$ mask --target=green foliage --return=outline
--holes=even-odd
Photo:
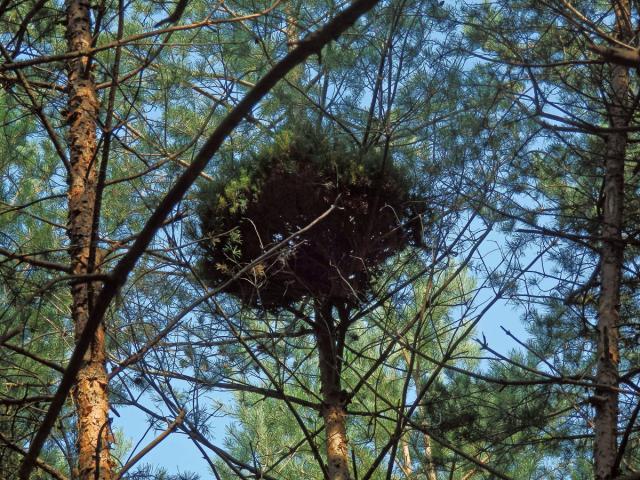
[[[226,449],[242,461],[282,479],[322,478],[311,444],[323,450],[322,418],[318,415],[320,393],[312,298],[346,308],[342,387],[349,391],[361,385],[348,406],[348,433],[360,479],[391,439],[399,440],[394,459],[387,450],[370,479],[425,478],[432,467],[438,480],[492,478],[471,457],[517,479],[591,478],[594,361],[596,357],[603,166],[608,132],[611,65],[601,62],[588,41],[607,46],[614,16],[610,1],[571,1],[586,21],[559,4],[529,0],[456,2],[384,1],[348,31],[282,79],[224,143],[196,191],[172,213],[142,257],[106,321],[110,368],[144,350],[144,355],[110,381],[109,392],[116,407],[139,403],[160,430],[180,407],[187,411],[185,425],[215,442],[217,407],[237,420],[224,440]],[[98,165],[109,142],[98,246],[108,250],[106,272],[121,258],[207,136],[255,83],[302,38],[346,5],[330,1],[189,1],[178,27],[152,34],[153,25],[175,9],[177,1],[90,4],[96,51],[91,57],[100,99]],[[51,137],[66,147],[64,37],[64,2],[2,1],[0,39],[7,50],[0,79],[0,244],[0,333],[19,330],[0,350],[0,431],[13,444],[27,449],[61,375],[38,358],[64,366],[73,347],[68,273],[31,264],[22,255],[63,266],[68,263],[66,172]],[[637,406],[640,326],[638,238],[639,199],[637,102],[632,102],[625,175],[625,266],[620,305],[620,434]],[[517,352],[497,358],[462,336],[471,319],[502,320],[486,307],[505,299],[520,307],[530,337]],[[40,458],[73,478],[74,423],[69,402]],[[226,294],[201,300],[206,287],[220,287],[263,253],[334,207],[329,216],[224,287]],[[193,479],[149,464],[128,472],[128,478]],[[11,478],[22,456],[0,444],[0,478]],[[638,431],[631,429],[622,469],[638,470]],[[124,459],[130,446],[126,424],[113,455]],[[112,92],[115,109],[110,133],[105,127]],[[222,478],[240,477],[217,458]],[[111,47],[118,38],[120,12],[124,19],[119,53]],[[637,71],[630,69],[631,93],[638,90]],[[295,398],[296,417],[280,394]],[[541,259],[527,272],[524,266],[538,253]],[[7,64],[34,60],[17,70]],[[494,229],[490,237],[481,237],[487,224]],[[456,277],[438,296],[432,292]]]

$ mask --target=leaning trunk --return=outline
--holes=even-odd
[[[68,94],[69,156],[70,163],[68,201],[69,214],[68,223],[71,262],[74,275],[91,273],[95,259],[90,259],[93,216],[96,197],[97,170],[96,165],[96,128],[98,112],[98,102],[93,78],[91,61],[88,56],[81,56],[68,61]],[[111,480],[113,467],[109,451],[110,431],[108,417],[107,374],[105,366],[105,332],[101,326],[96,333],[77,376],[75,388],[73,393],[77,417],[78,477],[82,480]],[[67,6],[67,39],[69,51],[82,51],[91,47],[92,41],[89,2],[82,0],[71,0]],[[80,337],[90,315],[92,286],[88,282],[79,281],[72,285],[72,318],[74,323],[76,340]]]
[[[349,480],[348,442],[346,434],[346,408],[347,394],[341,389],[340,377],[342,350],[341,343],[332,314],[331,304],[324,304],[316,308],[315,332],[319,355],[319,361],[322,401],[322,415],[324,420],[326,440],[327,470],[330,480]]]
[[[594,403],[596,409],[594,453],[595,461],[595,479],[600,480],[612,479],[615,475],[617,447],[618,400],[618,367],[619,363],[618,336],[621,276],[623,261],[624,245],[622,239],[623,205],[624,193],[624,167],[627,145],[627,134],[623,131],[610,133],[607,137],[605,159],[605,172],[602,203],[602,244],[600,257],[601,287],[598,310],[597,330],[598,334],[596,383],[603,387],[597,388]],[[612,64],[610,76],[611,96],[608,111],[613,128],[625,127],[628,123],[627,101],[629,93],[629,76],[627,67]],[[613,2],[616,18],[616,37],[623,41],[628,41],[634,36],[629,22],[630,12],[628,0]]]

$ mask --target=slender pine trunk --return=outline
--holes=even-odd
[[[319,355],[319,364],[322,399],[322,415],[324,420],[326,441],[327,468],[330,480],[350,480],[350,470],[348,454],[348,442],[346,432],[346,420],[347,416],[346,407],[347,395],[341,388],[340,378],[342,349],[332,312],[331,304],[324,303],[316,306],[315,332]]]
[[[424,469],[427,480],[437,480],[437,477],[435,467],[433,460],[432,444],[430,436],[424,430],[422,434],[424,445]],[[413,376],[417,391],[422,391],[423,383],[420,377],[418,369],[414,369]],[[427,417],[426,407],[420,406],[419,408],[422,418],[426,419]],[[408,358],[408,353],[404,349],[405,358]]]
[[[624,188],[624,166],[628,140],[624,131],[610,133],[607,138],[604,162],[605,172],[602,203],[602,233],[603,239],[600,256],[601,286],[598,310],[597,330],[598,334],[597,357],[597,383],[606,387],[597,389],[594,401],[596,412],[594,421],[595,429],[594,455],[595,459],[595,479],[600,480],[612,479],[617,474],[614,470],[617,450],[617,428],[619,408],[618,393],[614,390],[618,385],[619,350],[618,341],[621,278],[623,262],[624,246],[622,239]],[[629,94],[629,75],[627,66],[611,65],[610,76],[610,95],[608,111],[612,128],[625,127],[628,123],[627,101]],[[629,41],[633,35],[630,23],[630,9],[628,0],[613,1],[616,20],[616,37],[623,41]]]
[[[96,199],[97,159],[96,129],[99,105],[89,57],[83,56],[68,61],[68,133],[70,170],[68,181],[68,228],[71,262],[74,274],[79,275],[90,273],[89,263],[93,214]],[[78,374],[73,394],[77,417],[78,477],[82,480],[110,480],[113,476],[113,466],[109,451],[110,431],[108,417],[109,406],[107,391],[108,378],[105,366],[105,331],[101,326],[96,333],[91,347],[85,355],[83,364]],[[88,0],[70,0],[67,5],[67,45],[69,51],[80,51],[90,48],[92,43],[90,6]],[[81,335],[90,314],[92,286],[85,282],[77,282],[71,286],[72,300],[72,318],[74,323],[76,339]]]

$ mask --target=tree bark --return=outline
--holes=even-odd
[[[68,98],[67,119],[69,130],[69,157],[70,163],[68,199],[68,230],[72,271],[76,276],[91,273],[93,266],[90,258],[93,217],[96,197],[97,168],[96,163],[97,144],[96,129],[99,105],[89,56],[82,56],[68,61]],[[90,347],[85,354],[78,374],[73,392],[77,418],[78,477],[82,480],[110,480],[113,475],[112,459],[109,452],[110,428],[108,415],[109,405],[107,390],[108,379],[105,364],[105,334],[102,324],[96,331]],[[67,5],[67,46],[69,51],[80,51],[90,48],[92,42],[90,8],[88,0],[71,0]],[[80,338],[89,317],[92,304],[92,291],[97,286],[79,281],[72,285],[72,317],[74,324],[76,341]]]
[[[600,480],[612,479],[617,474],[614,470],[617,450],[618,394],[614,389],[618,387],[618,373],[619,357],[618,336],[621,276],[623,263],[624,245],[622,238],[624,187],[624,167],[627,145],[627,134],[623,131],[609,134],[606,141],[606,149],[604,161],[605,172],[602,202],[602,243],[600,256],[601,288],[599,300],[597,330],[598,334],[596,382],[606,388],[597,389],[593,401],[596,412],[594,421],[595,431],[594,453],[595,463],[595,479]],[[610,68],[610,95],[608,111],[612,128],[623,127],[628,124],[628,113],[626,108],[629,94],[629,79],[628,66],[612,64]],[[633,35],[630,20],[629,0],[614,1],[616,38],[623,41],[629,41]]]
[[[425,446],[425,467],[426,475],[428,480],[437,480],[436,472],[435,467],[433,460],[432,445],[430,436],[425,431],[423,434],[423,439]]]
[[[346,422],[347,414],[346,410],[347,394],[341,388],[340,382],[342,347],[342,343],[332,315],[332,306],[328,303],[323,303],[316,306],[315,332],[319,355],[319,364],[322,400],[322,415],[324,420],[326,440],[327,470],[329,475],[329,480],[350,480],[350,469],[348,455],[348,441],[346,433]]]
[[[411,478],[413,474],[412,462],[409,444],[405,438],[401,439],[402,449],[402,461],[398,463],[402,471],[406,478]]]
[[[423,464],[425,475],[428,480],[437,480],[437,476],[435,466],[433,459],[432,445],[431,438],[424,430],[422,434],[425,449],[424,452],[424,459]],[[416,391],[422,391],[423,385],[419,372],[422,371],[418,363],[412,372],[412,376],[416,387]],[[402,348],[402,354],[408,366],[410,362],[410,353],[406,348]],[[422,405],[417,408],[423,419],[426,419],[426,407]],[[426,292],[429,293],[431,289],[431,281]]]

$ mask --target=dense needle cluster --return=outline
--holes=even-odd
[[[375,149],[365,151],[325,134],[299,130],[282,132],[275,143],[235,169],[235,176],[223,178],[201,190],[199,208],[203,276],[213,286],[219,286],[228,281],[238,270],[319,217],[333,205],[338,207],[311,229],[291,239],[277,254],[254,267],[223,289],[249,304],[275,310],[307,296],[349,304],[358,303],[365,299],[376,273],[385,260],[410,245],[420,244],[422,235],[421,215],[425,208],[425,198],[405,171],[393,164],[390,157]]]

